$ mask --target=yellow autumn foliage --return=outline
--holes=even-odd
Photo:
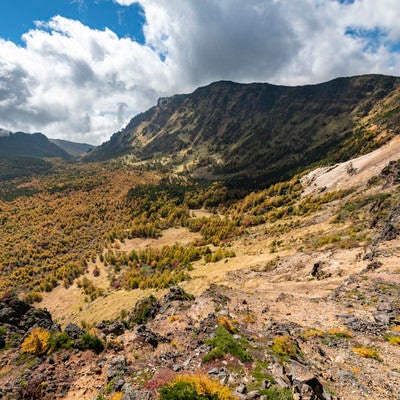
[[[217,381],[209,378],[209,377],[203,374],[196,374],[192,375],[179,375],[168,385],[172,386],[178,383],[184,383],[189,384],[195,387],[198,395],[203,396],[217,396],[218,400],[238,400],[231,392],[229,388],[222,385]]]
[[[122,399],[124,395],[124,393],[122,392],[116,392],[111,396],[111,400],[122,400]]]
[[[40,327],[35,327],[31,332],[25,339],[22,344],[21,348],[23,352],[38,355],[44,354],[49,348],[50,332]]]

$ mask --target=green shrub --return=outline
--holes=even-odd
[[[82,350],[88,350],[88,349],[92,350],[97,353],[100,353],[103,349],[104,351],[104,344],[98,337],[88,334],[90,333],[84,333],[81,338],[77,344],[79,349]]]
[[[178,382],[173,385],[168,385],[160,389],[160,400],[193,400],[208,399],[204,396],[198,395],[195,387],[189,383],[183,382]]]
[[[226,354],[230,354],[233,356],[238,358],[241,362],[247,361],[251,361],[252,359],[251,355],[245,350],[241,342],[233,337],[223,326],[219,326],[216,332],[215,337],[204,341],[213,347],[213,348],[208,354],[203,357],[203,363],[223,356]]]
[[[149,319],[153,319],[156,313],[160,307],[158,300],[152,295],[148,297],[138,301],[135,305],[134,309],[130,312],[130,321],[137,324],[145,324]]]
[[[50,346],[55,350],[60,348],[67,349],[73,347],[74,343],[74,339],[70,337],[67,333],[63,332],[61,333],[54,333],[51,337],[49,341]]]
[[[232,394],[228,388],[222,385],[217,381],[210,379],[208,376],[199,374],[185,376],[183,375],[177,377],[171,382],[162,387],[159,391],[160,396],[160,400],[235,400],[236,398]]]
[[[273,341],[272,350],[275,354],[286,359],[287,358],[295,358],[302,355],[299,348],[296,344],[287,334],[283,336],[278,336],[274,337]]]
[[[400,336],[390,335],[391,334],[386,334],[384,337],[384,339],[393,345],[399,346],[400,344]]]
[[[259,394],[266,396],[268,400],[293,400],[293,395],[291,391],[289,389],[279,388],[275,386],[273,386],[270,388],[261,390]]]

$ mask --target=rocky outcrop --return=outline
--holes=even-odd
[[[13,296],[8,298],[4,298],[0,300],[0,323],[6,326],[10,326],[13,329],[17,328],[18,330],[27,331],[34,326],[38,326],[50,330],[59,329],[52,320],[50,313],[46,310],[37,309]]]
[[[137,302],[134,307],[130,312],[129,317],[129,321],[132,323],[143,324],[150,320],[154,319],[161,307],[161,305],[155,297],[151,295],[151,296],[142,299]]]

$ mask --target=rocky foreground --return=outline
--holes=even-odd
[[[372,261],[366,260],[366,268],[344,280],[342,284],[325,297],[309,298],[315,317],[315,327],[299,323],[298,304],[305,300],[283,292],[273,302],[256,290],[251,293],[214,284],[197,299],[175,286],[159,300],[152,296],[139,301],[134,308],[115,321],[104,321],[87,331],[71,322],[62,330],[45,310],[36,309],[13,297],[2,299],[0,303],[0,323],[1,329],[0,348],[0,397],[6,399],[157,399],[159,389],[179,375],[205,375],[230,388],[234,399],[294,399],[298,400],[365,399],[399,399],[400,377],[400,301],[400,275],[382,271],[383,264],[377,257]],[[324,275],[324,264],[314,263],[309,271],[311,280],[330,279]],[[27,346],[27,340],[38,327],[52,335],[46,342],[40,334]],[[269,272],[260,270],[257,279],[266,279]],[[277,311],[283,308],[287,311],[276,319]],[[304,320],[310,321],[310,315],[305,316]]]

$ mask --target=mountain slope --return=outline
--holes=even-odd
[[[177,171],[182,170],[190,171],[195,177],[214,178],[235,181],[235,184],[262,185],[285,178],[311,164],[322,160],[341,161],[370,150],[375,146],[374,139],[395,133],[398,120],[400,99],[400,78],[374,75],[349,78],[339,78],[323,84],[294,87],[277,86],[263,83],[241,84],[230,82],[217,82],[186,95],[177,95],[159,100],[157,105],[133,118],[125,129],[114,134],[109,141],[94,150],[87,156],[87,160],[103,160],[128,154],[134,155],[137,160],[157,160],[175,167]]]
[[[77,157],[83,155],[87,152],[94,148],[95,146],[85,143],[78,143],[64,140],[60,139],[52,139],[50,138],[49,140],[65,151],[69,154],[75,157]]]
[[[67,159],[71,156],[65,151],[52,142],[44,135],[40,133],[29,134],[21,132],[17,132],[15,133],[11,133],[7,136],[0,136],[0,157],[59,157]]]

